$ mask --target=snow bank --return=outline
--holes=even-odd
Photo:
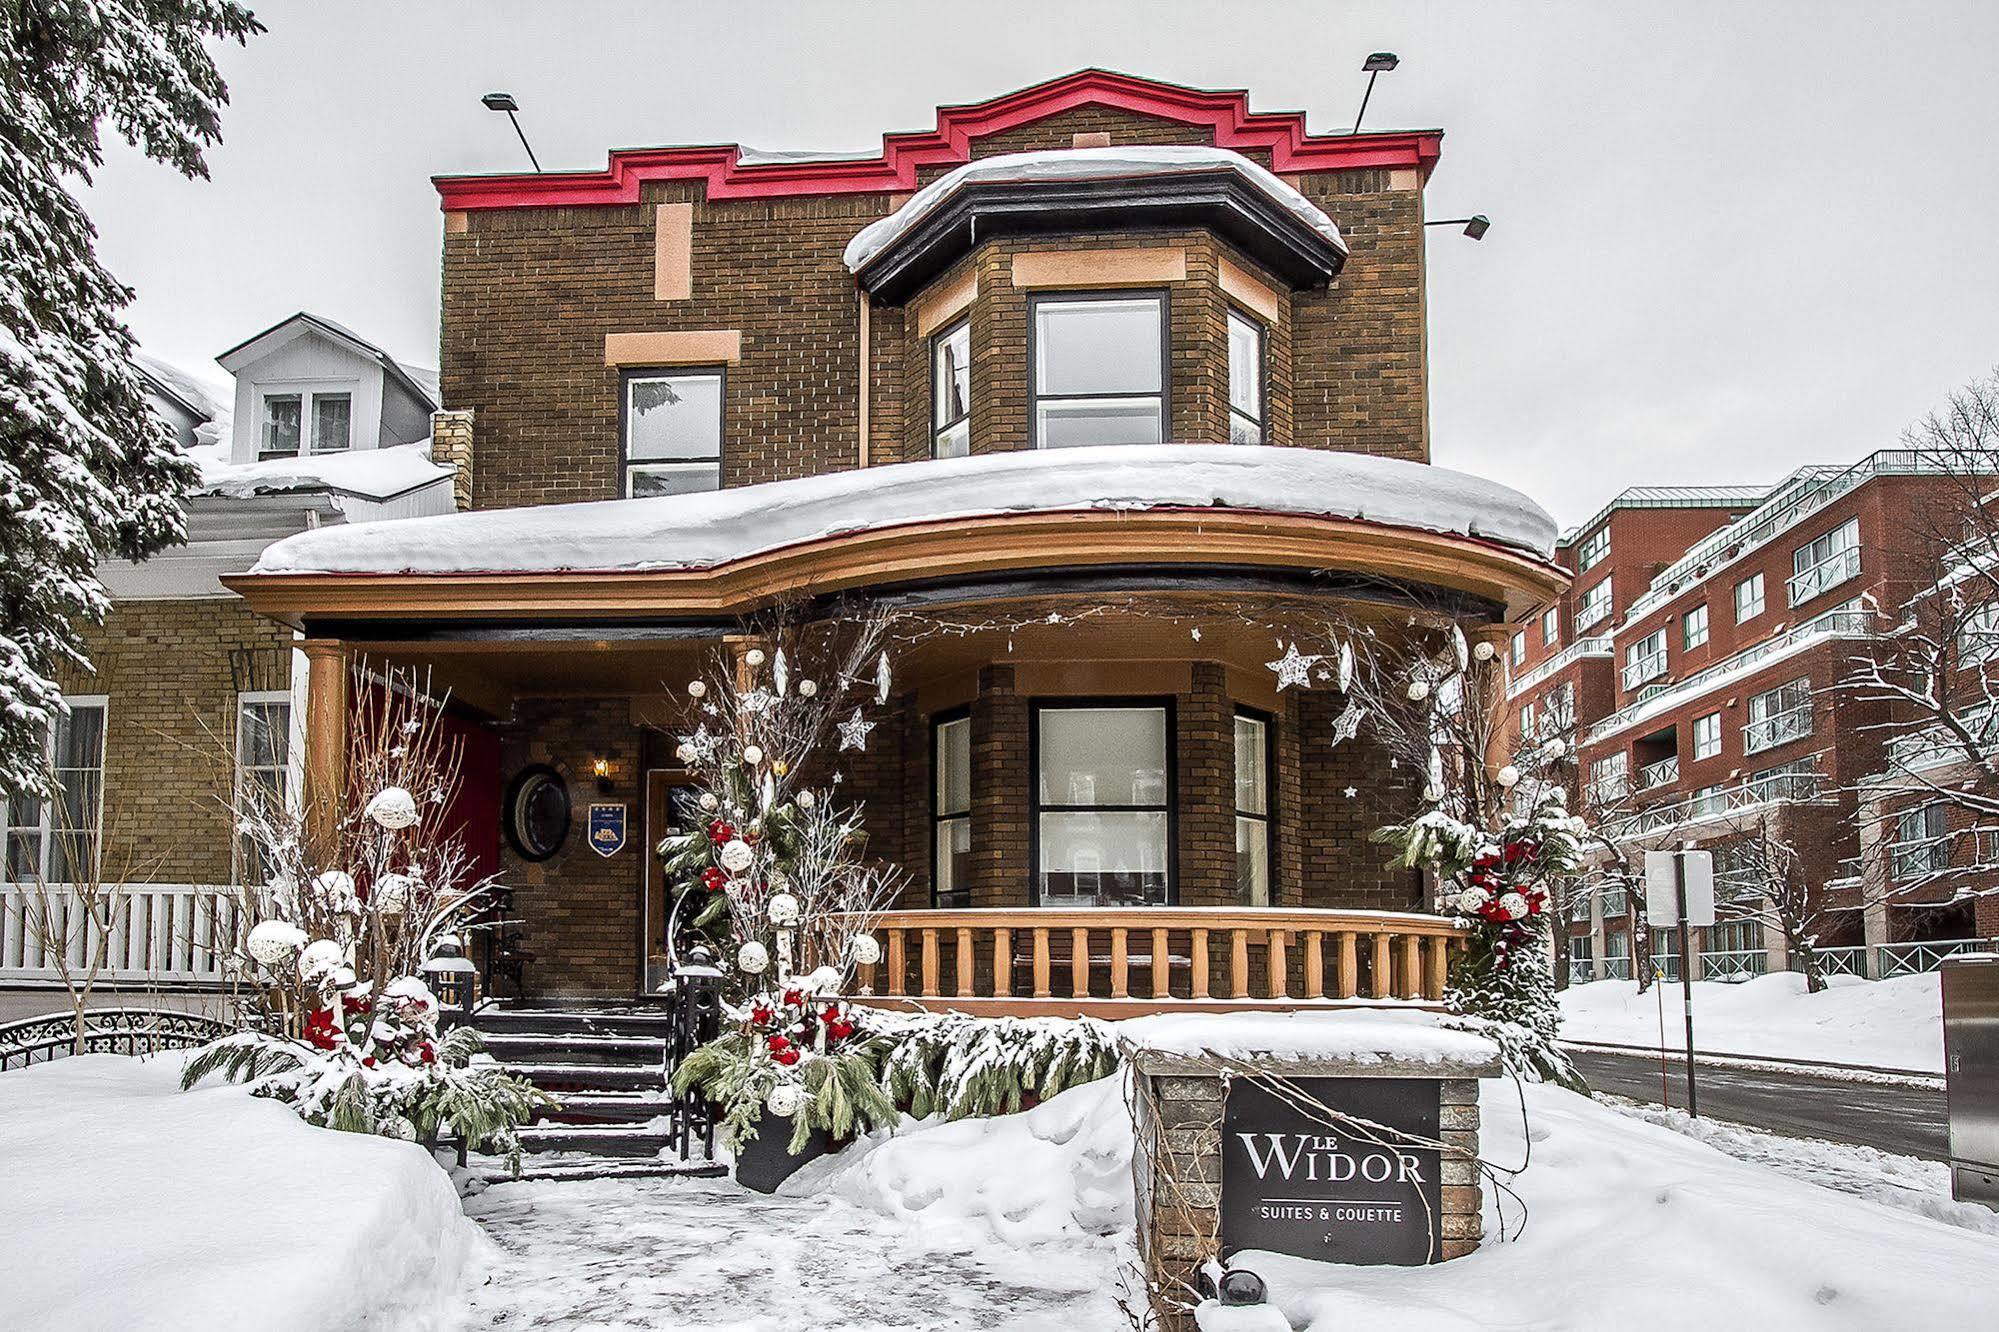
[[[1443,1027],[1439,1014],[1427,1011],[1396,1012],[1372,1009],[1327,1013],[1162,1014],[1118,1023],[1119,1036],[1128,1044],[1163,1053],[1254,1063],[1260,1059],[1337,1060],[1363,1065],[1385,1063],[1487,1065],[1499,1059],[1499,1047],[1484,1037]]]
[[[843,253],[847,269],[857,271],[894,244],[906,231],[962,189],[979,184],[1149,177],[1226,170],[1235,172],[1345,255],[1347,248],[1337,225],[1319,208],[1271,172],[1241,154],[1219,148],[1188,145],[1124,146],[1080,149],[1044,150],[983,158],[958,167],[917,192],[900,208],[857,233]]]
[[[1872,982],[1849,976],[1830,977],[1828,990],[1812,996],[1799,973],[1781,971],[1740,983],[1695,982],[1696,1050],[1761,1057],[1806,1059],[1935,1073],[1943,1070],[1940,978],[1933,973]],[[1571,986],[1562,993],[1563,1039],[1660,1047],[1659,995],[1638,993],[1634,982],[1601,981]],[[1684,1050],[1678,984],[1669,984],[1664,992],[1666,1049]]]
[[[266,549],[254,571],[389,573],[628,571],[708,568],[817,539],[931,521],[1032,512],[1228,508],[1340,518],[1485,538],[1547,559],[1557,530],[1546,512],[1516,490],[1453,470],[1388,458],[1295,447],[1171,444],[1024,451],[897,464],[695,494],[463,513],[324,528],[288,538]]]
[[[92,1054],[0,1076],[0,1326],[26,1328],[385,1330],[397,1332],[454,1325],[466,1269],[484,1260],[488,1242],[462,1214],[449,1178],[415,1145],[309,1127],[284,1107],[228,1086],[178,1092],[179,1062]]]
[[[197,455],[203,473],[199,494],[229,498],[248,498],[256,495],[306,491],[331,491],[381,501],[454,476],[453,469],[431,461],[428,441],[382,448],[339,451],[237,464]]]
[[[780,1187],[782,1196],[833,1196],[921,1228],[938,1243],[1030,1245],[1131,1231],[1133,1225],[1132,1138],[1122,1076],[1113,1076],[1072,1088],[1021,1114],[948,1123],[906,1120],[900,1129],[870,1134],[839,1154],[810,1163]]]

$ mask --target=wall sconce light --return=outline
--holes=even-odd
[[[611,785],[612,765],[606,757],[598,757],[593,760],[592,769],[599,791],[610,791]]]

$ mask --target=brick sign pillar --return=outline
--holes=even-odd
[[[1202,1265],[1246,1251],[1269,1251],[1333,1262],[1411,1265],[1459,1258],[1476,1248],[1481,1236],[1478,1080],[1501,1073],[1497,1050],[1467,1035],[1459,1056],[1411,1058],[1389,1049],[1325,1058],[1227,1058],[1129,1044],[1124,1053],[1133,1072],[1137,1149],[1134,1165],[1139,1243],[1160,1325],[1169,1332],[1193,1332],[1191,1303]]]

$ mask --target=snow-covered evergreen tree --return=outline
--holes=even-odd
[[[101,127],[106,124],[146,155],[190,177],[206,175],[202,150],[217,141],[226,88],[203,41],[214,36],[242,40],[261,29],[247,9],[229,0],[13,0],[0,8],[0,792],[38,790],[45,780],[42,745],[61,698],[50,675],[63,660],[82,661],[78,621],[102,618],[108,603],[93,570],[103,556],[141,559],[183,538],[181,499],[196,478],[191,464],[176,453],[168,426],[149,408],[120,311],[132,295],[96,259],[94,229],[67,183],[88,180],[102,161]]]

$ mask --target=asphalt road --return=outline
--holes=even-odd
[[[1946,1099],[1943,1090],[1822,1078],[1799,1073],[1696,1066],[1698,1105],[1702,1114],[1787,1135],[1861,1145],[1888,1152],[1940,1160],[1947,1159]],[[1571,1058],[1594,1089],[1651,1104],[1661,1104],[1661,1068],[1657,1058],[1572,1049]],[[1668,1063],[1671,1106],[1685,1108],[1686,1079],[1683,1064]]]

